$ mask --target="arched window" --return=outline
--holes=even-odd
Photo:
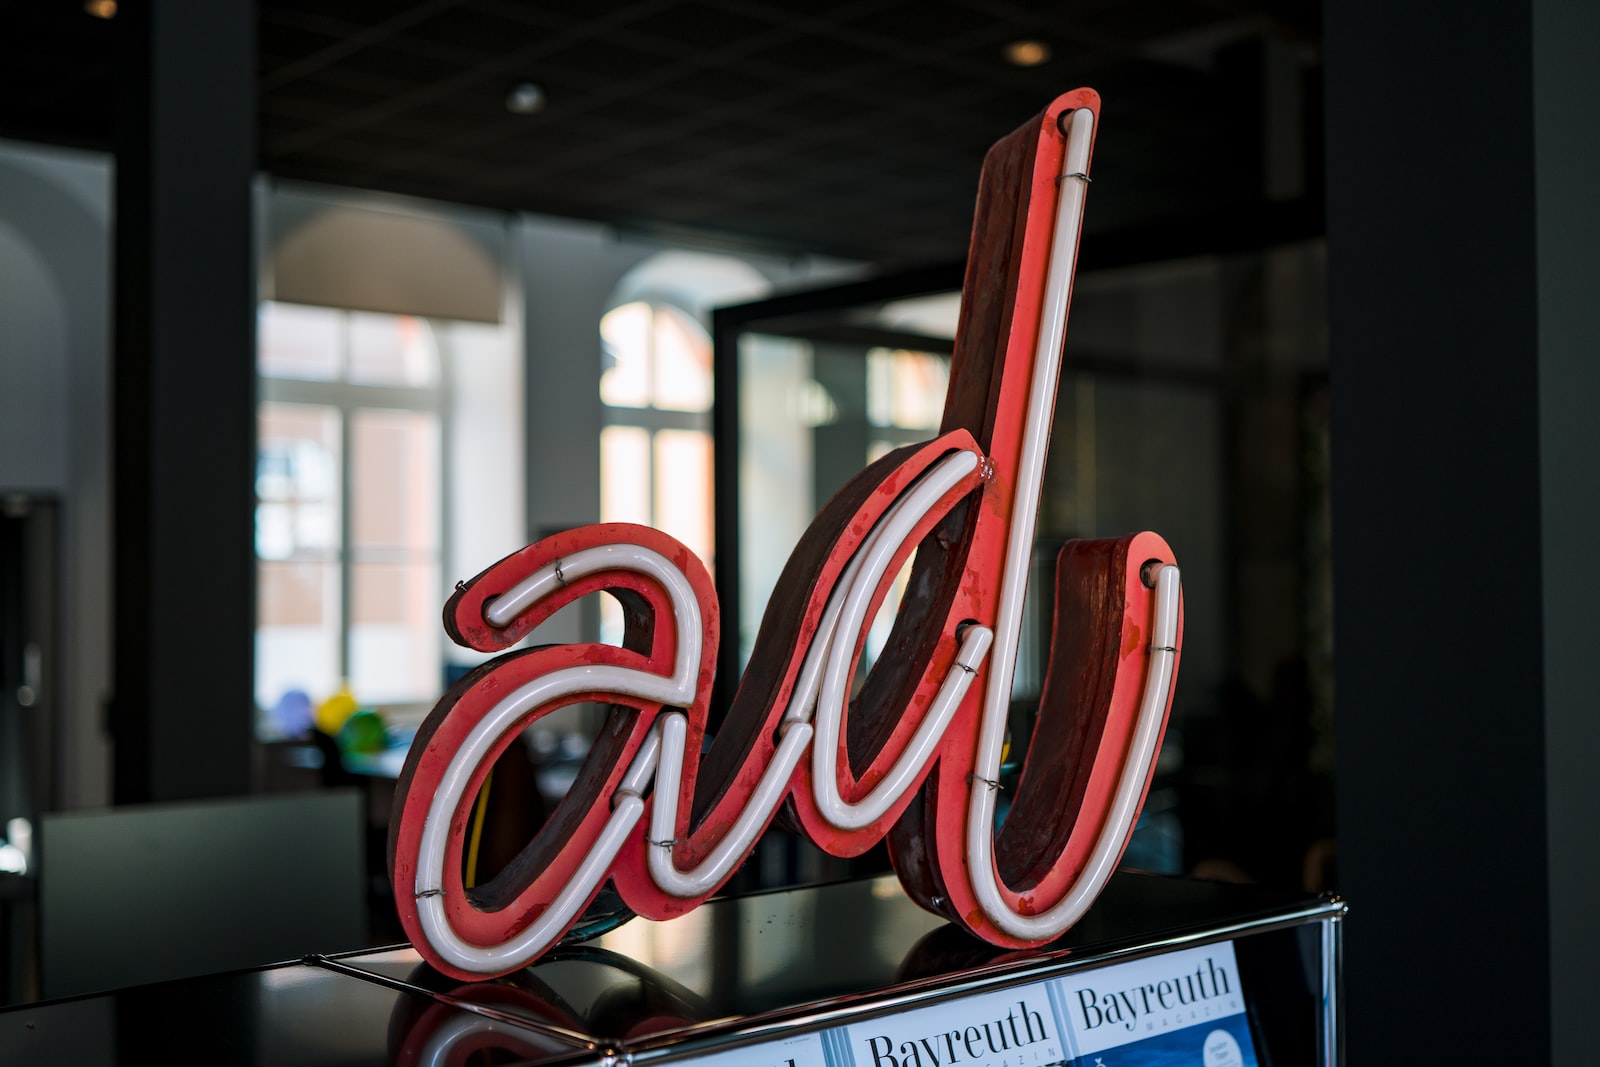
[[[634,301],[613,308],[601,321],[603,364],[600,387],[605,419],[601,434],[601,521],[633,522],[658,528],[681,541],[710,567],[714,565],[712,477],[712,444],[708,421],[712,389],[710,339],[698,322],[683,310],[662,302]],[[613,600],[603,598],[601,623],[603,640],[621,640],[621,612]]]
[[[710,411],[713,392],[711,342],[703,322],[712,307],[758,299],[770,290],[767,281],[753,268],[737,258],[672,249],[649,257],[622,279],[600,324],[602,359],[599,388],[603,414],[601,437],[601,520],[635,522],[660,529],[681,541],[711,568],[715,568]],[[610,598],[602,598],[602,640],[621,640],[621,613]]]
[[[599,390],[606,409],[601,441],[601,521],[629,521],[655,526],[676,537],[710,565],[713,557],[709,415],[712,393],[710,340],[698,323],[684,311],[665,303],[635,301],[616,307],[601,320],[604,363]]]

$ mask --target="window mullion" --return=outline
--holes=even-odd
[[[435,590],[437,596],[444,597],[444,587],[453,580],[450,573],[454,540],[451,527],[451,518],[456,512],[453,467],[455,452],[453,426],[455,405],[453,372],[455,363],[454,335],[440,324],[436,325],[430,320],[438,355],[438,374],[435,395],[439,440],[439,461],[437,491],[440,503],[434,550],[440,584]],[[440,640],[440,664],[442,672],[449,659],[446,646],[437,630],[435,637]]]
[[[340,527],[338,572],[339,578],[339,669],[341,680],[351,678],[352,662],[351,634],[353,582],[353,494],[350,487],[353,407],[342,402],[338,407],[340,418]]]
[[[648,391],[647,396],[648,409],[653,415],[657,410],[658,384],[657,316],[660,312],[657,304],[651,302],[646,337]],[[651,476],[647,479],[650,525],[657,528],[661,525],[659,501],[661,472],[657,467],[656,426],[654,418],[648,432],[647,459]]]

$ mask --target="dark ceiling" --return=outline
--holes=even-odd
[[[258,0],[260,168],[276,176],[603,221],[625,229],[784,251],[830,253],[898,266],[955,258],[964,251],[979,165],[986,146],[1035,113],[1060,91],[1088,84],[1104,98],[1089,216],[1091,234],[1195,230],[1219,212],[1264,218],[1289,203],[1303,229],[1321,216],[1317,191],[1320,65],[1318,0],[1071,0],[1043,5],[987,0],[537,0]],[[82,0],[0,0],[0,136],[100,148],[113,143],[116,21],[90,17]],[[1022,38],[1044,42],[1051,56],[1033,68],[1008,63],[1004,46]],[[521,82],[543,89],[543,109],[527,115],[508,111],[507,96]]]

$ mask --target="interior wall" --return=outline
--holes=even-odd
[[[0,490],[52,494],[62,501],[63,654],[60,673],[62,760],[54,806],[70,811],[109,803],[109,744],[102,725],[110,679],[110,346],[111,160],[105,156],[0,141],[0,382]],[[493,561],[465,558],[472,551],[507,552],[548,532],[599,520],[599,317],[618,300],[619,286],[632,269],[677,247],[659,240],[623,235],[601,224],[530,215],[498,216],[480,210],[419,201],[393,217],[413,222],[420,212],[460,232],[463,245],[501,260],[503,319],[514,334],[520,327],[523,386],[522,441],[471,448],[474,459],[458,453],[457,462],[521,466],[522,500],[495,501],[496,532],[458,531],[451,579],[465,577]],[[272,293],[271,251],[313,207],[374,202],[369,194],[296,189],[285,195],[263,181],[256,186],[264,293]],[[833,259],[740,254],[772,290],[818,285],[858,275],[861,265]],[[579,640],[586,629],[579,613],[569,613],[544,627],[540,640]],[[276,213],[261,199],[283,195],[288,207]]]
[[[0,491],[53,495],[61,503],[61,652],[56,674],[61,747],[56,793],[44,802],[67,810],[102,805],[109,799],[109,747],[103,728],[103,709],[110,685],[109,285],[111,165],[104,156],[0,141],[0,383]]]

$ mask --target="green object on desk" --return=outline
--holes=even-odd
[[[386,727],[381,715],[369,709],[361,709],[351,715],[339,730],[338,740],[341,750],[347,753],[370,754],[380,752],[387,747]]]

